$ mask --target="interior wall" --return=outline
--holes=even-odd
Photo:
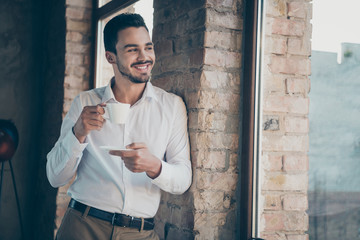
[[[66,33],[65,10],[65,0],[50,1],[44,0],[37,0],[38,7],[43,9],[41,18],[36,20],[40,23],[40,36],[35,37],[35,51],[34,56],[42,55],[41,64],[37,70],[37,78],[41,79],[41,90],[40,94],[41,98],[38,106],[41,108],[39,123],[39,147],[36,154],[38,163],[36,175],[36,190],[33,216],[37,216],[33,220],[33,228],[32,228],[34,239],[54,239],[56,204],[56,195],[58,190],[51,187],[46,176],[46,156],[53,146],[59,137],[62,120],[62,116],[64,100],[65,57],[65,41]],[[41,41],[37,41],[40,37]]]
[[[61,118],[63,96],[64,56],[64,30],[63,9],[64,1],[49,2],[40,0],[2,0],[0,7],[0,102],[0,118],[12,120],[18,128],[20,139],[18,148],[11,162],[12,162],[20,203],[21,211],[26,239],[51,239],[55,212],[55,198],[56,190],[51,188],[46,179],[45,170],[46,159],[45,155],[55,138],[55,131],[58,135]],[[17,208],[8,161],[5,162],[0,209],[0,240],[15,240],[21,238],[21,234]]]

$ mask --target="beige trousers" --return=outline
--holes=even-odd
[[[140,232],[138,229],[116,226],[114,226],[109,222],[86,215],[86,210],[84,214],[80,212],[71,208],[68,208],[65,214],[60,227],[57,233],[56,238],[58,240],[159,240],[158,236],[154,230],[144,230]]]

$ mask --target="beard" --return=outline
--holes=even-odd
[[[125,71],[125,67],[121,65],[119,60],[117,57],[117,67],[119,71],[123,76],[127,78],[133,83],[138,84],[143,83],[147,83],[150,79],[151,75],[144,74],[142,77],[137,77],[133,75],[130,73],[126,73]],[[143,64],[148,63],[153,64],[153,61],[152,61],[148,60],[150,61],[139,62],[133,63],[131,66],[138,64]]]

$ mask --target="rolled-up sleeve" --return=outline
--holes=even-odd
[[[182,194],[190,187],[192,180],[192,172],[190,158],[190,150],[188,133],[187,122],[187,114],[185,105],[180,97],[177,97],[172,111],[174,111],[173,117],[173,123],[170,138],[167,147],[165,157],[166,161],[162,161],[162,169],[160,175],[156,178],[152,180],[152,183],[156,185],[164,191],[174,194]]]
[[[78,166],[80,162],[83,152],[87,145],[87,143],[80,143],[73,133],[72,129],[82,109],[79,97],[76,97],[73,102],[69,111],[65,117],[62,124],[61,129],[60,136],[58,140],[52,150],[48,153],[47,158],[46,171],[48,179],[50,183],[53,187],[59,187],[65,185],[72,179],[76,172]]]

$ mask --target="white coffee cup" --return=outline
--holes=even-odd
[[[120,103],[121,102],[117,102],[115,103],[106,103],[106,106],[104,107],[105,113],[103,116],[105,119],[109,119],[112,123],[117,124],[123,124],[125,123],[127,118],[130,111],[130,104]]]

